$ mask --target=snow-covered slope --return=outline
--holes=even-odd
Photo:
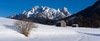
[[[1,18],[0,16],[0,41],[100,41],[100,30],[95,28],[79,28],[65,27],[59,27],[44,25],[35,23],[36,26],[37,24],[38,28],[36,29],[31,31],[30,35],[28,36],[30,37],[26,37],[17,30],[18,29],[13,26],[13,22],[17,20],[15,20],[6,18]]]
[[[71,15],[68,11],[66,7],[64,7],[60,10],[61,9],[56,10],[52,8],[51,8],[44,6],[46,7],[41,6],[43,7],[36,6],[35,7],[30,9],[30,10],[26,12],[27,11],[24,11],[20,14],[18,15],[24,15],[28,18],[33,17],[38,18],[36,17],[48,19],[55,20],[67,17]],[[9,17],[12,18],[14,17]]]

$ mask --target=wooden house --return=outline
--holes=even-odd
[[[65,27],[67,26],[65,21],[63,20],[59,21],[56,23],[56,26]]]

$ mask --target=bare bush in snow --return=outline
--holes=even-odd
[[[33,28],[37,28],[33,22],[21,21],[15,21],[14,24],[14,26],[18,27],[22,34],[24,34],[27,38],[30,32]]]

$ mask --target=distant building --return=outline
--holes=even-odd
[[[59,21],[56,23],[56,26],[66,27],[67,26],[65,21],[63,20]]]
[[[72,24],[72,27],[78,27],[78,24]]]

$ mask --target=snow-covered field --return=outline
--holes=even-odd
[[[0,16],[0,41],[100,41],[100,29],[98,28],[99,29],[95,28],[82,28],[84,27],[79,28],[65,27],[59,27],[45,25],[39,24],[34,23],[36,24],[34,25],[36,25],[39,27],[34,30],[32,30],[29,36],[30,37],[26,37],[22,34],[13,26],[13,22],[17,20],[15,20],[6,18],[1,18]]]

